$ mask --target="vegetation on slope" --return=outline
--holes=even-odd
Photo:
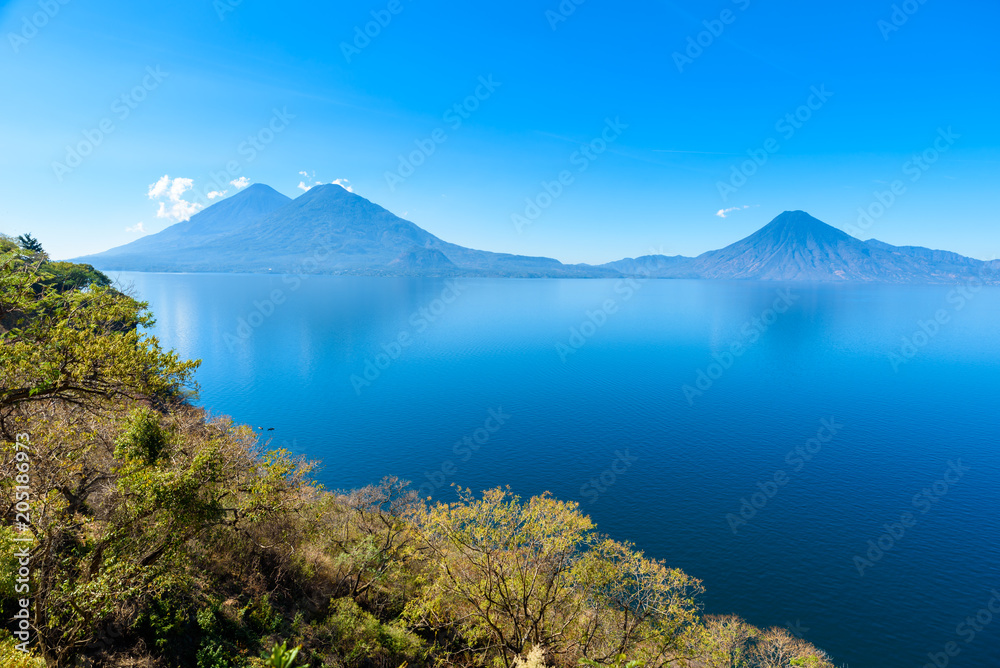
[[[325,490],[309,478],[313,465],[282,451],[264,452],[253,429],[224,419],[211,419],[190,404],[196,363],[182,361],[146,332],[152,320],[145,305],[120,292],[92,269],[49,262],[42,251],[3,237],[0,246],[0,497],[5,505],[0,534],[0,612],[9,621],[19,608],[16,549],[30,548],[31,655],[18,651],[19,638],[0,634],[0,664],[7,666],[101,666],[229,668],[256,666],[371,668],[442,666],[639,666],[738,667],[831,666],[823,652],[781,630],[760,631],[733,617],[704,617],[698,601],[702,585],[695,579],[598,532],[576,504],[542,496],[522,500],[508,489],[460,490],[456,503],[430,503],[394,477],[350,493]],[[16,523],[26,501],[31,522],[26,528]],[[29,499],[20,494],[18,475],[28,475]]]

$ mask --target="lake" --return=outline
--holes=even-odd
[[[397,474],[440,500],[454,500],[453,483],[476,490],[508,484],[521,496],[550,491],[558,498],[577,501],[603,531],[703,580],[708,613],[735,613],[760,626],[787,626],[852,668],[920,667],[935,659],[960,667],[997,666],[1000,658],[1000,407],[1000,289],[969,286],[810,285],[670,280],[406,279],[349,277],[122,273],[159,319],[155,334],[185,357],[200,358],[201,405],[263,429],[278,444],[324,463],[317,478],[333,488],[352,488]]]

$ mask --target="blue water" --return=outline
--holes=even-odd
[[[759,626],[789,626],[851,668],[918,668],[949,647],[948,666],[974,668],[1000,665],[1000,614],[983,613],[973,626],[958,626],[987,606],[1000,586],[1000,288],[886,286],[784,286],[746,282],[570,280],[463,280],[457,286],[435,279],[124,274],[158,316],[157,334],[166,345],[204,362],[198,374],[202,405],[258,427],[274,427],[273,442],[325,463],[318,478],[335,489],[362,486],[391,473],[411,480],[438,499],[454,499],[453,483],[476,490],[507,484],[524,496],[549,490],[558,498],[577,500],[603,531],[704,580],[706,612],[739,614]],[[885,549],[867,556],[870,539]]]

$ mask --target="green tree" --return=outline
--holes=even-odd
[[[175,353],[162,351],[157,339],[142,331],[155,323],[146,305],[109,287],[92,285],[86,290],[74,289],[63,291],[46,283],[37,263],[24,262],[12,254],[0,256],[0,345],[4,354],[0,364],[0,430],[10,439],[9,419],[19,406],[34,401],[53,399],[94,409],[114,408],[116,400],[144,400],[159,404],[183,397],[186,388],[193,388],[193,373],[199,362],[182,361]]]
[[[417,507],[416,493],[408,489],[408,484],[393,477],[386,477],[380,483],[339,495],[330,495],[319,507],[323,515],[322,534],[327,541],[326,548],[334,556],[332,578],[338,583],[338,594],[364,601],[369,609],[381,611],[391,607],[400,607],[399,591],[407,586],[397,580],[414,556],[413,533],[410,520]]]
[[[579,603],[570,576],[573,566],[586,545],[593,526],[589,519],[578,512],[576,504],[558,501],[545,495],[523,502],[506,488],[485,491],[481,499],[475,499],[469,490],[459,491],[461,501],[449,505],[438,504],[430,509],[422,524],[425,545],[436,557],[436,573],[426,606],[419,612],[429,624],[434,613],[445,612],[447,623],[462,627],[471,640],[482,643],[508,667],[529,646],[562,647],[566,623],[573,621],[566,611],[578,609]]]
[[[17,240],[21,248],[27,252],[34,254],[39,254],[44,252],[43,248],[41,243],[29,233],[17,236]]]
[[[112,283],[107,276],[96,270],[90,265],[62,262],[45,261],[39,266],[37,288],[52,287],[61,293],[73,290],[83,290],[92,286],[103,287],[109,287]]]
[[[432,506],[419,524],[424,546],[433,555],[429,586],[420,601],[407,611],[418,626],[459,628],[469,644],[482,647],[483,658],[509,666],[530,647],[543,647],[547,656],[563,661],[582,656],[606,663],[627,652],[640,660],[651,659],[661,665],[695,655],[698,645],[698,609],[695,598],[702,588],[699,582],[679,571],[647,558],[627,545],[596,536],[591,520],[580,512],[576,503],[555,500],[546,494],[523,501],[507,489],[492,489],[475,499],[468,490],[460,491],[460,502]]]
[[[573,579],[587,603],[586,621],[581,632],[581,651],[588,657],[603,663],[613,664],[626,655],[650,665],[667,665],[691,658],[699,653],[703,638],[698,599],[704,590],[700,582],[678,569],[668,567],[662,562],[647,558],[630,544],[605,538],[598,540],[574,568]]]
[[[751,649],[761,631],[735,616],[711,616],[704,620],[707,633],[706,642],[705,660],[708,668],[750,668],[750,653]]]

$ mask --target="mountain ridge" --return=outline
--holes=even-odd
[[[801,211],[785,211],[754,233],[723,248],[703,253],[695,257],[654,255],[623,259],[599,265],[565,264],[553,258],[514,255],[467,248],[446,241],[374,203],[335,184],[318,185],[292,200],[264,184],[255,184],[158,233],[100,253],[74,259],[103,270],[280,273],[300,273],[308,265],[308,273],[391,276],[550,277],[607,278],[633,276],[735,280],[895,283],[946,283],[972,279],[987,273],[987,282],[994,282],[1000,261],[985,262],[950,252],[911,246],[895,246],[873,239],[864,242]]]

